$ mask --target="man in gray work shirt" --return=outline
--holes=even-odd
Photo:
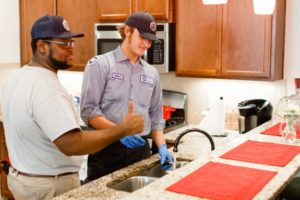
[[[120,122],[126,112],[129,100],[133,100],[135,111],[143,115],[145,122],[144,127],[144,131],[134,136],[124,137],[106,148],[94,154],[89,155],[88,160],[88,177],[86,182],[88,182],[150,156],[150,148],[146,137],[150,134],[158,148],[162,164],[166,161],[172,161],[173,157],[167,149],[163,133],[164,123],[162,109],[162,90],[158,73],[156,69],[141,58],[145,51],[150,48],[153,40],[157,40],[156,33],[156,24],[153,17],[148,12],[139,12],[133,14],[126,19],[125,25],[119,28],[123,41],[121,45],[114,50],[105,54],[97,56],[89,60],[84,72],[82,89],[81,116],[84,122],[94,129],[102,129],[114,126]]]

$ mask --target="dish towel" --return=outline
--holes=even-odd
[[[267,142],[251,141],[248,140],[235,148],[220,156],[222,158],[235,160],[256,163],[282,167],[289,163],[300,151],[300,147],[291,145],[283,144],[279,144]]]
[[[168,191],[199,197],[211,199],[216,200],[250,200],[278,173],[276,172],[261,170],[245,167],[235,166],[221,163],[213,162],[209,162],[192,173],[188,175],[166,189]]]
[[[262,131],[261,134],[263,134],[275,136],[281,136],[281,134],[279,130],[280,128],[280,124],[281,124],[280,122],[271,127],[266,129],[267,130]],[[298,139],[300,138],[300,131],[297,131],[296,136],[297,140]],[[286,125],[284,122],[282,125],[282,129],[284,129]]]

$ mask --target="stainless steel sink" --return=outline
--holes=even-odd
[[[171,166],[166,170],[163,169],[161,164],[159,163],[150,168],[146,169],[139,174],[141,176],[157,177],[161,177],[187,164],[189,162],[185,161],[178,161],[175,163],[171,163]]]
[[[133,192],[145,186],[158,179],[158,178],[153,177],[141,176],[133,176],[118,183],[114,185],[110,186],[112,188],[118,190],[120,190],[128,192]]]
[[[176,164],[172,163],[171,164],[170,168],[166,170],[163,169],[161,164],[157,162],[154,166],[144,170],[139,174],[135,176],[130,177],[120,182],[110,186],[109,187],[113,189],[120,190],[128,192],[133,192],[147,185],[165,175],[187,164],[189,162],[185,161],[177,161]]]

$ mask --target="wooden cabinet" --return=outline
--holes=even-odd
[[[97,21],[97,0],[85,0],[84,3],[80,0],[57,0],[57,15],[64,17],[69,24],[71,31],[76,32],[84,33],[84,37],[80,38],[73,38],[76,42],[74,50],[74,54],[73,67],[69,70],[81,71],[83,70],[88,60],[94,56],[95,54],[94,28],[94,25]]]
[[[107,0],[81,0],[28,0],[24,1],[20,0],[20,9],[21,55],[21,66],[29,63],[32,57],[31,44],[31,28],[34,22],[39,18],[47,14],[52,15],[58,15],[63,17],[68,21],[71,31],[76,32],[81,32],[86,35],[82,38],[75,38],[76,44],[74,50],[74,57],[73,66],[68,70],[83,71],[87,61],[95,55],[94,24],[100,21],[123,21],[132,13],[136,11],[147,11],[153,14],[158,20],[171,21],[173,20],[173,0],[117,0],[113,1]]]
[[[20,0],[21,19],[21,64],[24,65],[30,61],[32,56],[30,43],[31,41],[31,34],[30,34],[32,25],[37,19],[47,14],[52,15],[58,15],[64,17],[68,21],[70,28],[72,32],[81,32],[86,35],[82,38],[75,38],[76,44],[74,50],[74,56],[73,67],[69,70],[82,71],[84,67],[89,59],[94,56],[94,25],[97,21],[97,0],[84,0],[84,4],[82,0],[30,0],[22,1]]]
[[[258,80],[275,80],[282,79],[283,73],[284,28],[285,18],[285,0],[277,0],[276,5],[276,10],[273,15],[255,15],[253,9],[253,0],[230,0],[227,4],[221,5],[203,5],[201,1],[185,0],[178,0],[176,17],[177,21],[176,34],[176,75],[181,76],[223,78]]]
[[[124,22],[128,16],[132,13],[139,11],[146,11],[150,13],[154,16],[156,20],[160,21],[164,21],[173,22],[173,0],[117,0],[113,1],[109,0],[97,0],[98,4],[98,17],[99,21],[104,22]]]
[[[32,57],[31,42],[31,28],[34,22],[39,18],[47,14],[51,15],[55,15],[56,13],[56,0],[21,0],[19,1],[20,9],[20,22],[21,44],[21,65],[28,64]]]
[[[14,199],[12,194],[9,190],[7,184],[7,176],[3,171],[1,174],[1,193],[2,197],[4,197],[10,200]],[[8,154],[6,145],[5,141],[4,130],[2,122],[0,122],[0,140],[1,144],[0,149],[0,153],[1,157],[0,160],[4,160],[8,158]]]

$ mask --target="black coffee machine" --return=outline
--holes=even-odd
[[[239,112],[241,117],[239,119],[240,133],[245,133],[271,119],[272,117],[272,112],[273,108],[271,104],[268,100],[260,99],[252,99],[250,100],[246,100],[239,103],[238,102],[238,106]]]

